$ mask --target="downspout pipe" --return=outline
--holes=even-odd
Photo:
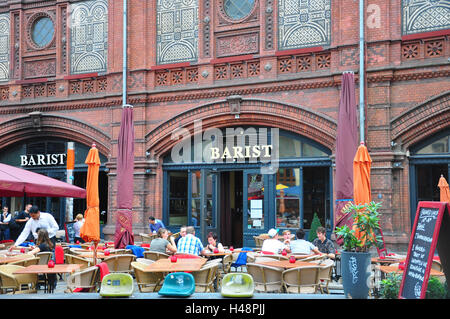
[[[123,84],[122,101],[123,105],[122,106],[123,108],[128,107],[127,102],[127,0],[123,0]]]
[[[359,50],[360,48],[359,57],[359,110],[360,114],[359,118],[360,124],[359,122],[360,132],[360,142],[363,143],[365,142],[365,98],[364,100],[365,94],[365,52],[364,54],[365,47],[364,26],[365,22],[364,15],[364,0],[359,0],[359,36],[360,34],[359,43]]]

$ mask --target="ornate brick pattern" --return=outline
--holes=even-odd
[[[254,54],[259,52],[259,32],[250,33],[228,36],[217,37],[216,44],[216,57],[222,57],[246,54]]]
[[[40,98],[47,97],[56,96],[56,83],[52,82],[48,82],[46,83],[39,83],[28,85],[23,85],[22,88],[22,97],[25,99],[32,98],[30,99],[36,98]]]
[[[214,80],[227,80],[232,79],[254,77],[260,75],[260,62],[251,60],[252,61],[245,61],[237,63],[236,62],[232,63],[220,64],[216,65],[214,69]]]
[[[20,15],[15,13],[14,18],[14,69],[14,78],[19,78],[20,74],[20,60],[21,62],[20,53]]]
[[[61,43],[61,56],[60,60],[61,66],[61,73],[66,73],[67,71],[67,40],[66,36],[67,32],[67,9],[66,7],[62,7],[60,12],[61,16],[61,32],[62,36]]]
[[[278,58],[278,73],[280,74],[300,72],[321,70],[325,70],[331,67],[331,52],[324,52],[317,54],[312,54],[293,56],[286,56]]]
[[[156,58],[157,64],[164,64],[197,61],[198,57],[198,0],[162,0],[157,2],[157,37],[156,41],[157,43]]]
[[[279,29],[278,49],[282,50],[318,46],[329,45],[331,37],[331,0],[280,0],[278,3],[278,31]]]
[[[100,78],[69,81],[69,95],[89,94],[93,94],[97,93],[106,92],[108,87],[107,77],[102,77]]]
[[[272,0],[266,0],[265,11],[265,49],[267,50],[274,49],[274,26],[273,9],[274,1]]]
[[[359,63],[359,50],[356,48],[346,48],[341,51],[341,60],[340,62],[341,66],[347,66],[358,65]]]
[[[0,81],[5,81],[9,80],[10,74],[9,70],[10,66],[10,55],[9,51],[10,47],[10,19],[8,13],[0,14]]]
[[[196,67],[194,68],[183,68],[167,70],[159,71],[155,73],[155,81],[157,86],[180,85],[189,84],[198,82],[198,68]]]
[[[402,57],[404,60],[408,60],[415,59],[421,57],[419,56],[420,46],[420,42],[418,41],[414,41],[416,42],[407,43],[403,44],[402,47]]]
[[[450,13],[450,0],[402,0],[402,34],[405,35],[446,29],[450,28],[450,21],[449,17]]]
[[[253,7],[250,12],[239,20],[234,20],[228,16],[226,12],[225,11],[224,4],[224,0],[217,0],[216,3],[216,7],[219,14],[217,15],[218,25],[221,26],[233,25],[239,23],[245,23],[254,22],[258,20],[259,18],[259,1],[254,1],[254,3]]]
[[[211,55],[210,47],[211,33],[211,23],[210,25],[211,17],[211,0],[204,0],[203,3],[203,15],[204,13],[203,22],[204,23],[203,30],[203,56],[206,57],[210,57]]]
[[[444,50],[444,40],[440,39],[438,40],[434,40],[425,42],[425,57],[431,57],[429,58],[439,57],[443,56]]]
[[[97,72],[101,73],[106,72],[107,68],[108,19],[108,0],[90,0],[78,2],[71,4],[72,15],[71,16],[71,53],[70,51],[71,74],[77,74]]]
[[[44,60],[28,61],[24,63],[23,70],[24,76],[25,78],[29,78],[50,77],[55,76],[56,72],[56,60],[54,59],[50,59],[48,60]]]
[[[8,100],[9,98],[9,87],[0,87],[0,100]]]

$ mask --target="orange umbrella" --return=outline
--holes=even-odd
[[[361,205],[370,203],[371,199],[370,174],[371,165],[372,161],[367,149],[367,148],[362,141],[361,144],[358,148],[355,156],[353,162],[353,168],[354,190],[354,203],[357,205]]]
[[[370,170],[372,161],[366,147],[362,141],[358,148],[355,156],[353,162],[353,177],[354,183],[353,187],[354,197],[354,201],[355,205],[362,205],[370,203],[371,199],[370,176]],[[354,227],[355,231],[355,235],[357,238],[361,238],[363,234],[361,233]]]
[[[85,162],[88,166],[86,189],[87,208],[84,215],[85,221],[80,230],[80,236],[87,242],[94,241],[94,265],[96,260],[96,247],[100,239],[99,210],[99,202],[98,181],[100,161],[98,150],[94,143],[86,158]]]
[[[442,202],[446,202],[450,203],[450,194],[449,185],[443,176],[442,174],[439,180],[438,186],[440,189],[440,201]]]

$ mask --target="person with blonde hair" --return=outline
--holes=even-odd
[[[157,234],[157,238],[153,239],[150,246],[150,251],[156,251],[167,254],[168,253],[176,253],[177,251],[173,238],[168,239],[168,230],[164,228],[159,228]]]
[[[82,243],[86,242],[80,237],[80,230],[83,225],[85,220],[82,214],[80,213],[78,214],[77,214],[75,218],[76,222],[75,222],[73,227],[75,231],[74,240],[74,242],[80,241],[78,242]]]

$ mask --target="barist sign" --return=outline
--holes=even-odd
[[[67,155],[66,153],[60,153],[58,154],[40,154],[24,155],[20,155],[21,162],[21,166],[45,166],[60,165],[64,165],[65,163],[64,161]]]

